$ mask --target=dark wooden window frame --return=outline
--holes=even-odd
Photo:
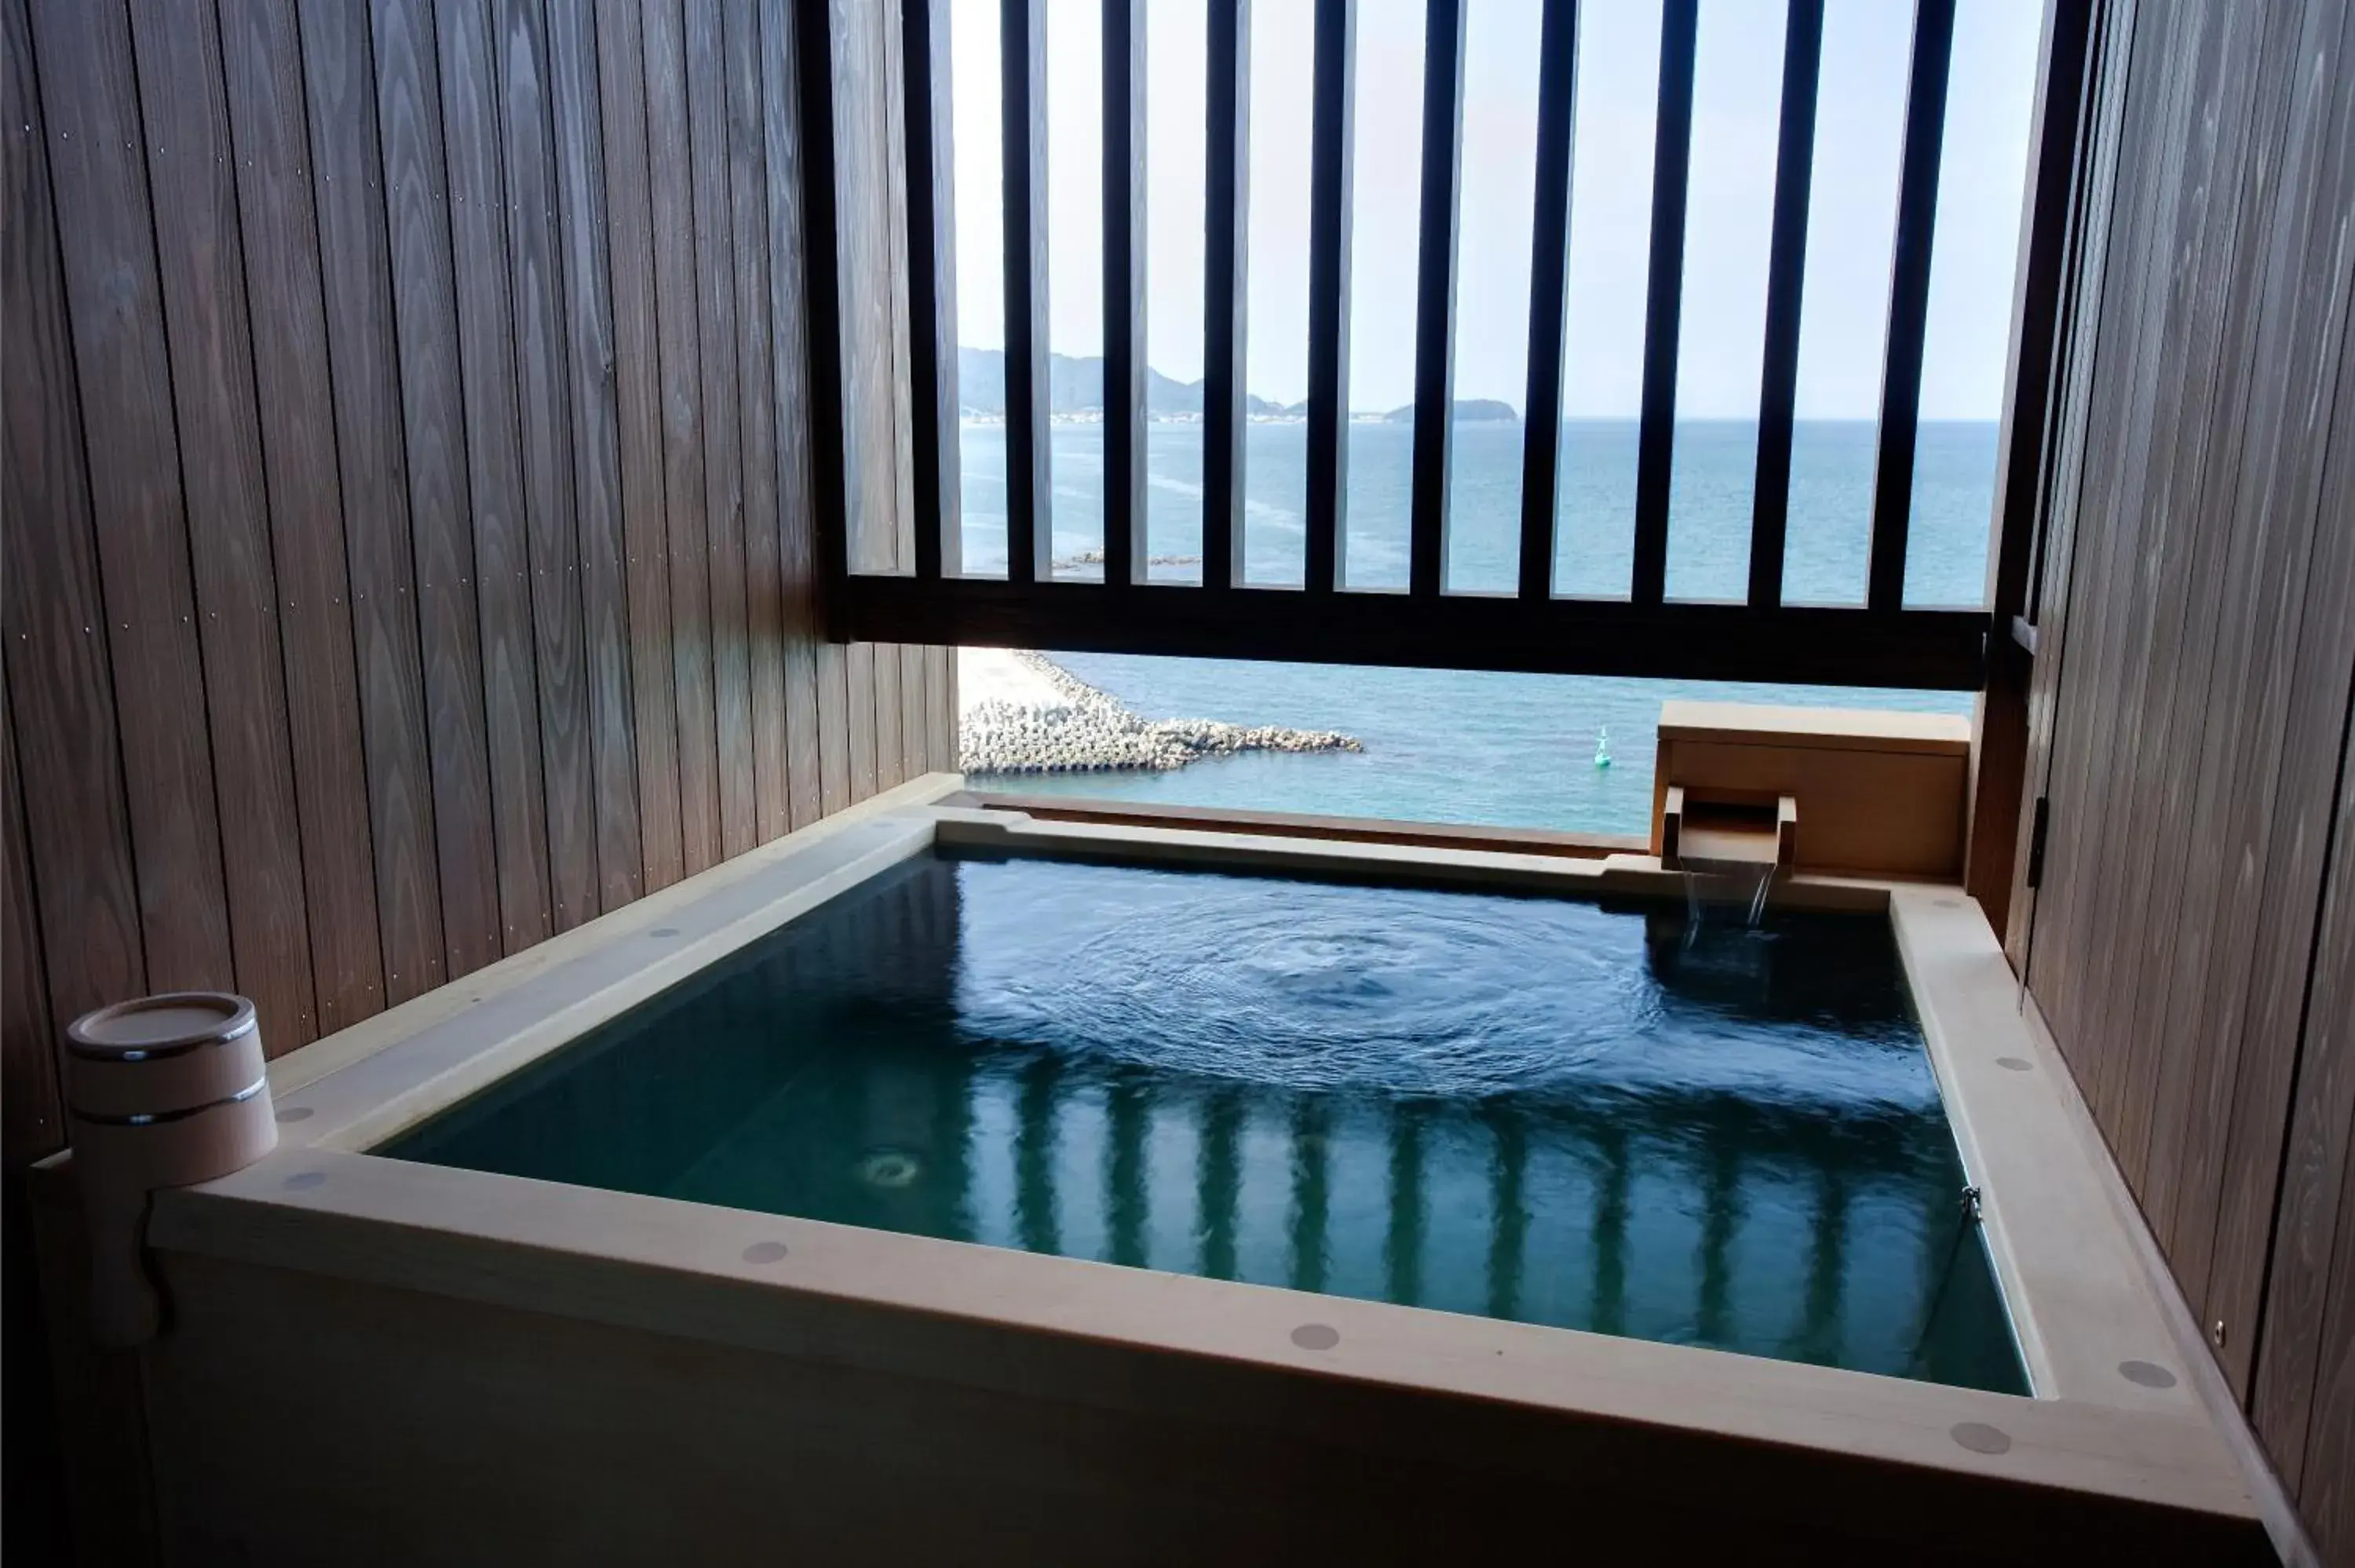
[[[1208,0],[1204,568],[1200,585],[1146,582],[1145,533],[1144,30],[1142,0],[1103,0],[1106,559],[1102,581],[1055,580],[1047,524],[1045,0],[1002,0],[1009,573],[1000,579],[960,576],[946,0],[903,0],[908,223],[916,418],[911,492],[918,548],[898,574],[851,573],[845,509],[819,494],[827,630],[840,641],[1000,645],[1355,663],[1977,690],[1987,681],[1993,609],[1907,609],[1903,599],[1923,335],[1955,0],[1915,0],[1865,603],[1841,607],[1786,604],[1781,595],[1803,270],[1823,19],[1823,0],[1788,0],[1748,594],[1734,603],[1669,599],[1665,571],[1698,0],[1665,5],[1633,576],[1626,599],[1565,597],[1553,587],[1578,0],[1546,0],[1542,27],[1523,502],[1517,592],[1449,592],[1444,580],[1465,0],[1428,0],[1410,585],[1404,592],[1351,590],[1345,562],[1350,157],[1355,0],[1315,0],[1308,521],[1303,586],[1246,587],[1241,579],[1250,0]],[[2041,431],[2041,377],[2016,378],[2007,429]],[[839,384],[816,375],[812,409],[821,442],[840,427]],[[810,124],[812,183],[837,178],[822,113]],[[839,299],[829,247],[811,250],[813,300]],[[2076,84],[2083,58],[2048,48],[2047,79]],[[2057,265],[2023,274],[2023,294],[2058,296]],[[2026,319],[2050,334],[2051,302]],[[2092,0],[2053,0],[2071,14]]]

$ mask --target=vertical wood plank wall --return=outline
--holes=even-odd
[[[4,0],[5,579],[5,1159],[12,1170],[59,1146],[53,1031],[86,1007],[157,989],[232,988],[256,998],[271,1049],[282,1053],[926,770],[954,766],[952,665],[942,649],[828,648],[816,641],[795,30],[779,7],[745,0]]]
[[[2015,887],[2010,946],[2214,1351],[2328,1562],[2355,1565],[2355,763],[2349,728],[2355,673],[2355,7],[2346,0],[2109,0],[2123,88],[2093,270],[2079,282],[2082,319],[2042,579],[2027,797],[2049,797],[2049,840],[2040,888]]]

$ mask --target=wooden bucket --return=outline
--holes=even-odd
[[[222,992],[172,992],[100,1008],[76,1019],[67,1031],[65,1095],[75,1171],[89,1229],[94,1329],[101,1343],[126,1347],[152,1338],[161,1324],[161,1304],[144,1263],[144,1232],[150,1194],[157,1188],[194,1184],[231,1173],[268,1153],[276,1143],[276,1128],[255,1009],[249,1000]]]

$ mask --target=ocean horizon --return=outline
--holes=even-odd
[[[1163,773],[975,776],[976,786],[1187,804],[1627,833],[1647,831],[1657,706],[1670,697],[1966,714],[1968,693],[1157,658],[1040,651],[1148,718],[1188,716],[1349,732],[1366,744],[1364,753],[1246,753]],[[1861,604],[1869,550],[1877,421],[1801,421],[1795,427],[1785,588],[1786,603]],[[1909,607],[1982,604],[1998,431],[1996,423],[1926,421],[1920,427],[1905,594]],[[1667,590],[1670,599],[1739,599],[1746,594],[1756,447],[1755,421],[1679,421],[1672,475]],[[1557,593],[1625,598],[1632,575],[1636,420],[1565,421],[1555,572]],[[1452,590],[1511,591],[1518,569],[1523,428],[1518,421],[1459,420],[1454,429],[1447,580]],[[1404,588],[1410,528],[1412,424],[1351,420],[1343,573],[1352,588]],[[1248,580],[1279,587],[1302,580],[1306,430],[1298,421],[1255,420],[1246,424],[1244,557]],[[1154,580],[1199,581],[1202,425],[1157,420],[1147,425],[1147,533]],[[1060,421],[1050,428],[1053,554],[1074,563],[1103,547],[1103,426]],[[968,574],[1005,572],[1005,428],[971,419],[961,428],[963,546]],[[1065,564],[1059,577],[1101,577],[1100,566]],[[1596,765],[1597,742],[1607,736],[1609,766]]]

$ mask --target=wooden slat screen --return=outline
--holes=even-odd
[[[1203,588],[1146,582],[1144,479],[1143,29],[1136,0],[1103,0],[1106,579],[1052,581],[1046,298],[1044,0],[1003,0],[1002,36],[1009,571],[1002,581],[959,577],[950,444],[931,426],[915,511],[927,535],[910,570],[846,573],[827,582],[845,635],[1408,664],[1437,659],[1473,667],[1976,688],[1984,673],[1989,617],[1983,609],[1905,609],[1903,581],[1933,235],[1955,0],[1916,0],[1865,606],[1785,606],[1782,592],[1799,316],[1823,27],[1822,0],[1791,0],[1788,9],[1749,594],[1739,607],[1669,599],[1667,581],[1699,0],[1666,0],[1660,56],[1632,577],[1625,601],[1569,599],[1553,592],[1578,18],[1576,0],[1544,5],[1518,583],[1509,604],[1461,610],[1446,580],[1457,219],[1463,145],[1465,0],[1426,0],[1409,588],[1378,612],[1352,605],[1347,541],[1354,76],[1359,19],[1355,0],[1315,0],[1311,106],[1306,522],[1302,589],[1241,587],[1249,55],[1248,0],[1209,0],[1208,38]],[[950,202],[942,0],[904,0],[905,36],[933,51],[905,103],[911,154],[908,227],[935,270],[911,296],[932,377],[953,379],[953,255],[937,238]],[[919,394],[948,418],[954,387],[928,384]]]
[[[806,354],[833,336],[806,331],[798,44],[782,10],[749,0],[382,0],[374,6],[274,0],[0,0],[5,27],[5,423],[7,963],[8,1167],[59,1147],[51,1032],[87,1008],[170,987],[229,988],[253,997],[272,1051],[291,1050],[920,772],[954,766],[952,670],[942,649],[838,648],[820,641]]]
[[[1998,595],[2034,647],[2017,680],[2028,803],[2041,802],[2047,828],[2033,879],[2023,844],[2009,902],[2009,948],[2180,1290],[2326,1564],[2355,1563],[2355,12],[2342,0],[2108,0],[2073,20],[2092,43],[2085,179],[2036,196],[2070,226],[2030,268],[2068,279],[2052,358],[2023,371],[2051,386],[2052,418],[2039,431],[2009,427],[2007,443],[2043,445],[2043,469],[2010,469],[1999,504],[2041,522],[1995,570]]]

